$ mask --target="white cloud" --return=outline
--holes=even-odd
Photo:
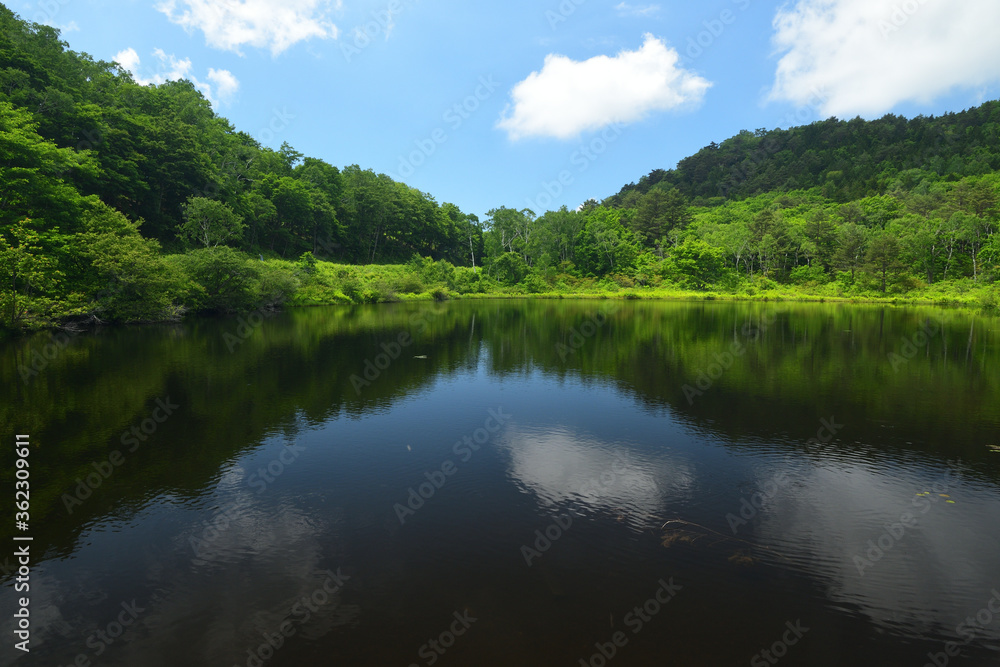
[[[130,71],[134,80],[141,85],[158,85],[168,81],[186,79],[192,82],[205,96],[215,108],[230,101],[239,88],[239,82],[230,71],[209,68],[206,83],[191,74],[192,63],[189,57],[179,61],[174,54],[167,54],[161,49],[154,49],[153,54],[159,65],[154,69],[149,67],[142,67],[140,57],[131,46],[117,53],[114,60],[124,68]]]
[[[547,55],[541,72],[533,72],[523,81],[515,85],[511,93],[513,108],[509,104],[497,125],[513,139],[532,136],[546,136],[564,139],[571,138],[586,130],[598,129],[612,124],[638,121],[651,112],[674,109],[699,104],[712,83],[678,66],[679,53],[647,33],[643,46],[635,51],[622,51],[613,57],[599,56],[583,61],[574,61],[565,56],[554,54]]]
[[[72,20],[68,23],[64,25],[62,25],[52,22],[50,18],[50,20],[45,22],[45,25],[48,25],[59,30],[61,34],[63,34],[71,32],[75,32],[80,30],[79,26],[76,22]]]
[[[660,6],[656,4],[644,5],[632,5],[622,2],[614,7],[620,16],[629,16],[648,17],[656,14],[661,10]]]
[[[903,102],[927,103],[956,88],[975,89],[1000,80],[1000,41],[996,37],[996,26],[1000,24],[1000,4],[993,0],[969,0],[953,3],[936,0],[799,0],[794,6],[779,10],[774,20],[774,43],[781,55],[770,98],[808,105],[820,93],[824,99],[819,105],[822,115],[876,117]]]
[[[201,30],[210,46],[239,53],[241,47],[247,45],[259,48],[267,48],[276,56],[298,42],[316,38],[337,38],[339,29],[330,21],[330,11],[340,7],[340,0],[164,0],[156,6],[169,20],[189,30]]]
[[[114,58],[114,61],[121,65],[125,69],[134,72],[138,67],[140,60],[139,56],[133,48],[130,47],[117,53]]]
[[[239,82],[232,73],[227,70],[217,70],[210,67],[207,77],[214,85],[215,94],[221,99],[229,99],[235,94],[239,87]]]

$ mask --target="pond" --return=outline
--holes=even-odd
[[[832,304],[486,300],[302,309],[278,314],[30,337],[0,345],[3,438],[30,435],[30,654],[4,646],[4,665],[369,665],[826,665],[996,665],[1000,660],[1000,450],[1000,321],[959,311]],[[17,559],[3,553],[4,637],[13,637]],[[14,447],[4,447],[3,487],[14,488]],[[5,520],[5,543],[19,532]]]

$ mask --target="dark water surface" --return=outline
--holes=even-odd
[[[31,434],[31,653],[14,651],[15,577],[11,546],[2,550],[3,665],[394,666],[765,665],[1000,665],[1000,455],[988,446],[1000,446],[1000,320],[943,310],[810,304],[492,301],[297,310],[244,326],[233,320],[201,320],[174,326],[110,328],[67,338],[59,350],[46,334],[0,345],[4,490],[13,489],[14,433]],[[10,546],[14,521],[3,519],[0,537]]]

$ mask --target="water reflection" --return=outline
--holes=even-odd
[[[538,503],[548,511],[570,509],[580,513],[603,513],[615,516],[627,516],[642,528],[649,528],[661,514],[663,505],[691,492],[693,485],[693,474],[685,463],[660,454],[655,462],[636,457],[643,451],[636,443],[619,442],[603,442],[595,436],[582,433],[568,426],[547,429],[516,425],[508,429],[506,441],[510,457],[509,475],[519,487],[536,498]]]
[[[795,484],[777,495],[754,529],[761,541],[790,556],[802,567],[826,583],[831,599],[863,612],[876,627],[915,638],[934,637],[956,639],[955,629],[970,614],[974,615],[991,598],[998,571],[997,527],[1000,520],[1000,499],[995,485],[983,485],[963,475],[963,466],[939,467],[910,463],[904,468],[884,459],[877,461],[813,465],[804,472],[790,473]],[[979,629],[979,640],[993,642],[1000,640],[1000,623]]]
[[[15,664],[69,664],[80,654],[100,665],[199,665],[426,664],[419,650],[460,611],[479,618],[440,664],[572,664],[622,625],[625,614],[650,596],[661,578],[675,576],[685,589],[616,659],[616,664],[745,664],[797,617],[812,629],[783,664],[921,664],[947,640],[962,641],[962,665],[991,664],[1000,638],[1000,614],[966,642],[958,625],[987,606],[997,585],[1000,458],[986,446],[1000,444],[1000,337],[996,321],[947,311],[791,304],[624,303],[484,302],[441,306],[418,332],[411,323],[423,304],[295,311],[270,318],[233,352],[223,344],[229,322],[202,320],[179,326],[119,329],[79,336],[29,384],[16,371],[36,342],[28,338],[0,348],[0,417],[32,437],[34,554],[32,575],[33,653]],[[460,465],[404,524],[392,507],[452,459]],[[498,405],[512,419],[469,459],[457,459],[452,444],[479,428]],[[561,512],[574,516],[573,527],[528,565],[518,550]],[[180,407],[134,451],[123,450],[122,435],[145,420],[166,396]],[[351,381],[402,331],[414,342],[363,385]],[[78,504],[65,498],[118,451],[124,456]],[[915,354],[893,357],[930,319],[943,324]],[[6,563],[0,605],[13,607],[12,568]],[[843,424],[833,438],[815,440],[824,419]],[[141,609],[126,629],[113,626],[126,605]],[[598,312],[606,314],[592,336],[573,338]],[[713,377],[700,395],[684,392],[703,372]],[[713,370],[736,341],[744,352]]]

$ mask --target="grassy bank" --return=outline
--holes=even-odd
[[[89,287],[90,297],[76,292],[64,299],[7,297],[4,308],[13,305],[25,313],[15,326],[5,327],[10,332],[66,326],[82,327],[95,324],[177,321],[192,315],[231,314],[291,307],[362,304],[427,300],[520,298],[553,299],[642,299],[689,300],[803,301],[943,306],[993,313],[1000,313],[1000,283],[978,284],[967,278],[927,285],[911,280],[894,284],[883,294],[872,276],[860,273],[849,282],[843,274],[837,282],[779,283],[767,278],[727,275],[724,282],[696,287],[655,274],[645,282],[620,274],[598,278],[555,272],[528,272],[514,280],[499,281],[480,268],[457,267],[445,261],[416,258],[404,264],[349,265],[318,261],[309,252],[296,261],[253,258],[229,248],[221,247],[176,255],[150,256],[144,264],[124,266],[104,275],[107,282]]]
[[[703,289],[690,289],[679,285],[663,284],[655,286],[623,285],[611,279],[580,278],[563,275],[550,282],[543,280],[528,280],[512,285],[503,285],[472,269],[425,261],[398,265],[343,265],[320,261],[288,302],[288,306],[302,306],[418,300],[518,298],[562,299],[611,298],[630,299],[788,301],[876,303],[900,305],[932,305],[980,310],[996,310],[1000,294],[999,285],[977,285],[966,279],[884,294],[861,285],[848,286],[838,282],[802,285],[781,285],[767,279],[747,280],[732,285],[711,285]]]

